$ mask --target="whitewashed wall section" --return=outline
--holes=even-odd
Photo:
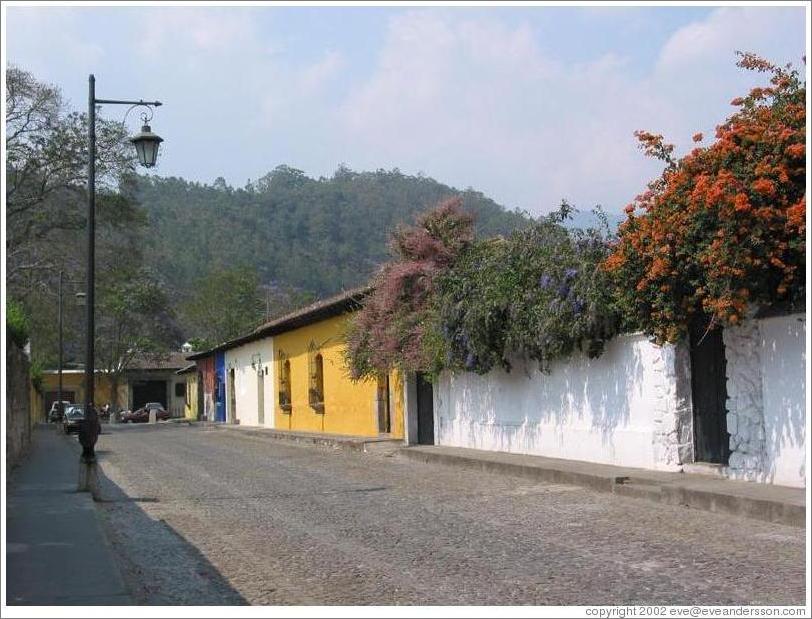
[[[691,447],[690,414],[690,376],[684,365],[688,356],[673,346],[658,347],[641,334],[618,337],[608,344],[603,355],[594,360],[580,354],[554,365],[548,375],[519,364],[509,373],[494,371],[483,377],[472,373],[442,374],[435,387],[435,428],[437,443],[443,445],[526,454],[636,467],[676,470]],[[687,375],[688,387],[683,384]]]
[[[274,428],[274,395],[275,391],[272,337],[268,337],[225,351],[225,365],[227,373],[230,369],[234,369],[234,384],[236,411],[236,417],[240,425]],[[263,380],[263,408],[264,420],[260,424],[259,415],[259,380]],[[226,401],[230,403],[230,393],[226,393]],[[227,391],[231,387],[227,382]]]
[[[731,450],[728,472],[731,477],[798,487],[805,487],[806,383],[806,319],[802,313],[756,320],[747,320],[739,327],[726,329],[724,333],[727,365],[727,421]]]

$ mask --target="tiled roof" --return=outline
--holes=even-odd
[[[249,342],[285,332],[335,316],[358,308],[362,299],[372,291],[372,287],[368,285],[352,289],[314,303],[262,324],[253,331],[237,338],[220,344],[208,350],[185,356],[187,360],[194,360],[207,357],[214,353],[233,348]]]
[[[134,359],[127,368],[128,370],[176,370],[181,368],[188,364],[185,358],[187,353],[179,352],[174,352],[166,354],[151,356],[146,356]]]

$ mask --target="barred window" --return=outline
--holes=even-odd
[[[292,408],[291,379],[291,369],[290,362],[283,351],[279,351],[278,356],[278,399],[280,408],[285,412],[290,412]]]
[[[316,346],[311,342],[309,353],[309,405],[319,413],[324,413],[324,390],[323,359],[322,355],[318,350]]]

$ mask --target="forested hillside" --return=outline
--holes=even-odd
[[[365,282],[388,254],[387,238],[397,224],[413,221],[415,215],[445,198],[460,194],[465,208],[476,215],[477,234],[487,236],[504,233],[528,223],[528,216],[517,211],[509,211],[473,189],[461,192],[429,178],[404,175],[398,171],[355,172],[341,166],[331,178],[314,179],[288,166],[280,166],[263,178],[242,188],[231,188],[220,178],[211,186],[175,178],[144,177],[139,180],[135,197],[148,213],[147,257],[169,287],[167,292],[176,304],[191,296],[197,283],[214,270],[244,266],[256,270],[262,284],[284,289],[299,289],[320,296]]]

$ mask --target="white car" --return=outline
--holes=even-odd
[[[59,405],[59,401],[54,401],[48,414],[47,418],[48,422],[52,423],[61,421],[64,413],[72,404],[71,402],[67,401],[62,401],[61,411]]]

